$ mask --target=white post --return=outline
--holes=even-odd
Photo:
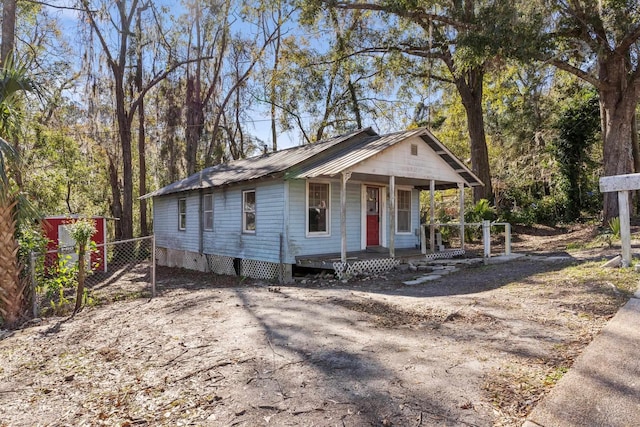
[[[151,264],[151,270],[152,292],[152,298],[156,296],[156,244],[155,233],[152,237],[152,246],[151,250],[152,254],[151,253],[152,259]]]
[[[435,181],[431,179],[430,184],[430,249],[431,253],[435,253],[435,203],[434,199],[435,193]]]
[[[465,228],[464,221],[464,205],[465,201],[464,196],[464,183],[458,183],[458,185],[460,192],[459,216],[460,218],[460,231],[459,229],[460,234],[461,244],[460,248],[464,250],[464,244],[465,246],[464,237],[465,237],[464,232]]]
[[[351,172],[342,172],[341,187],[340,202],[341,200],[341,263],[347,263],[347,242],[346,217],[347,193],[346,195],[347,182],[351,176]]]
[[[389,241],[389,254],[390,258],[395,258],[395,236],[396,230],[395,199],[395,176],[390,176],[389,179],[389,217],[390,221],[389,234],[390,232]]]
[[[510,254],[511,256],[511,225],[510,223],[506,223],[505,228],[505,255],[509,256]]]
[[[426,229],[425,231],[426,225],[424,224],[420,224],[420,234],[421,248],[421,252],[422,254],[426,254]]]
[[[486,220],[483,220],[482,223],[483,240],[484,252],[484,257],[485,259],[490,258],[491,254],[491,250],[490,245],[491,245],[490,238],[490,221]]]
[[[629,267],[631,263],[631,244],[630,223],[629,200],[629,190],[622,191],[618,191],[619,216],[620,224],[620,233],[622,249],[622,267]]]

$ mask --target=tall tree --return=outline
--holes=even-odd
[[[544,29],[551,42],[551,46],[542,57],[549,63],[562,70],[569,72],[593,85],[598,90],[602,125],[604,176],[630,173],[634,171],[633,146],[633,136],[636,105],[640,99],[640,64],[638,60],[640,53],[640,3],[633,1],[595,0],[542,0],[539,4],[548,19]],[[614,193],[605,193],[603,211],[605,222],[618,215],[617,198]]]
[[[2,41],[0,49],[0,66],[4,65],[9,57],[13,54],[15,43],[16,2],[16,0],[3,0],[2,29]]]
[[[118,222],[119,236],[124,239],[133,238],[133,201],[134,179],[132,138],[132,127],[136,113],[148,92],[171,73],[191,60],[178,61],[169,55],[167,65],[153,73],[136,93],[130,93],[125,89],[133,86],[128,79],[132,78],[127,71],[135,66],[136,57],[130,54],[130,48],[136,33],[133,29],[133,22],[140,4],[139,0],[119,0],[113,4],[105,0],[100,0],[97,5],[92,5],[89,0],[81,0],[81,7],[92,33],[97,38],[98,46],[106,62],[110,75],[117,128],[117,134],[121,152],[122,174],[122,211]],[[113,206],[117,207],[119,202],[118,175],[111,175],[113,194]],[[108,170],[116,172],[116,163],[112,158]],[[147,0],[143,5],[143,10],[148,4],[152,9],[155,5]],[[157,33],[163,34],[162,28]],[[95,61],[92,56],[88,61]]]
[[[16,227],[19,217],[19,206],[15,185],[11,180],[8,173],[10,169],[19,167],[17,153],[7,141],[0,137],[0,314],[7,327],[15,327],[20,318],[24,305],[24,285],[20,284],[19,275],[20,267],[17,259],[18,245],[16,239]],[[8,61],[0,72],[0,135],[5,136],[12,135],[19,124],[20,118],[20,111],[15,108],[20,92],[32,91],[35,87],[23,68],[12,66],[12,61]]]
[[[376,28],[365,51],[398,52],[418,59],[419,67],[424,70],[415,76],[446,81],[455,85],[465,109],[468,128],[472,170],[486,185],[474,188],[474,197],[476,201],[482,198],[492,199],[492,187],[483,111],[483,83],[485,74],[496,59],[510,51],[518,50],[522,43],[520,31],[529,29],[520,25],[518,12],[511,1],[501,0],[496,1],[474,0],[459,1],[455,0],[429,0],[418,2],[407,0],[374,0],[365,2],[349,1],[325,2],[329,7],[369,11],[369,32]],[[432,60],[443,63],[448,74],[432,73]]]

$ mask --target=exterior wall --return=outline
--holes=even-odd
[[[419,228],[420,217],[419,210],[419,201],[420,191],[415,189],[411,190],[411,222],[410,233],[396,233],[395,238],[395,248],[401,249],[410,248],[415,248],[419,247],[419,233],[415,233]]]
[[[188,192],[168,195],[154,198],[153,204],[154,232],[156,239],[156,246],[193,252],[200,252],[199,233],[200,222],[199,213],[199,196],[198,192]],[[179,230],[178,201],[181,198],[186,198],[186,226],[185,230]]]
[[[280,237],[283,233],[284,215],[284,183],[280,181],[234,187],[213,192],[214,202],[213,223],[213,231],[204,231],[203,252],[207,254],[213,254],[232,257],[280,263]],[[246,234],[242,232],[242,191],[252,189],[256,190],[256,234]],[[283,241],[283,250],[287,247]]]
[[[415,137],[401,142],[394,146],[377,154],[361,163],[351,170],[355,173],[363,173],[387,176],[394,175],[398,177],[402,177],[420,179],[430,179],[451,182],[459,182],[462,178],[437,154],[420,138]],[[417,155],[411,155],[411,145],[417,145],[418,151]]]
[[[42,224],[43,231],[48,240],[46,248],[47,252],[66,248],[73,261],[71,262],[76,262],[77,256],[73,248],[76,243],[71,243],[71,247],[63,248],[63,243],[60,234],[60,227],[72,224],[78,220],[77,216],[54,216],[45,218]],[[99,245],[96,251],[91,253],[90,258],[90,268],[95,271],[107,271],[107,256],[104,244],[107,243],[107,230],[105,217],[95,217],[91,218],[97,231],[91,236],[90,241]],[[48,268],[58,262],[59,254],[47,254],[45,258],[45,264]]]
[[[330,202],[330,232],[328,236],[320,236],[306,237],[307,210],[306,201],[306,180],[290,180],[289,185],[289,251],[287,263],[295,263],[295,256],[309,255],[340,252],[341,248],[340,182],[336,180],[330,182],[331,197]],[[347,182],[347,251],[360,251],[361,233],[361,184],[356,182]]]
[[[253,186],[241,186],[213,191],[213,231],[202,231],[202,253],[206,254],[276,263],[280,262],[280,239],[282,234],[282,261],[286,264],[295,264],[295,256],[340,252],[341,243],[340,194],[340,181],[330,181],[330,235],[306,237],[306,180],[293,180],[286,183],[276,181],[257,184]],[[166,257],[170,265],[206,271],[206,266],[200,253],[200,192],[191,192],[187,194],[163,196],[154,198],[154,229],[157,247],[170,249]],[[347,182],[347,251],[357,251],[361,250],[362,222],[362,182]],[[412,190],[411,234],[395,234],[395,248],[414,248],[420,241],[415,231],[419,226],[419,190]],[[256,189],[256,234],[242,233],[242,190]],[[187,198],[186,230],[178,230],[178,198]],[[288,200],[289,208],[288,215],[284,212],[286,199],[285,194],[287,186],[289,190]],[[386,225],[390,225],[388,209],[385,209]],[[286,227],[284,219],[288,216]]]

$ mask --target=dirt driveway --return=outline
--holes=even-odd
[[[566,371],[576,357],[624,302],[637,283],[636,272],[600,269],[598,262],[528,258],[504,264],[468,267],[433,282],[411,287],[401,283],[419,273],[397,273],[346,283],[323,278],[288,287],[160,268],[158,298],[124,300],[85,310],[72,319],[54,318],[5,336],[0,341],[0,426],[66,425],[341,426],[461,426],[520,425],[528,412]]]

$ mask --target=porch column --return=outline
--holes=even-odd
[[[341,262],[346,264],[347,260],[347,234],[346,217],[347,195],[346,190],[347,186],[347,182],[351,176],[351,171],[343,171],[341,177],[341,191],[340,195],[341,207]]]
[[[389,256],[394,259],[395,255],[395,238],[396,226],[395,203],[395,176],[389,176],[389,190],[390,194],[389,199],[389,214],[390,224],[389,231],[390,229],[389,244]]]
[[[431,253],[435,253],[435,203],[434,199],[435,191],[435,181],[431,179],[430,184],[430,249]]]
[[[464,205],[465,201],[464,196],[464,183],[458,183],[458,185],[460,192],[460,203],[459,207],[460,225],[461,247],[464,251],[464,244],[465,246],[464,237],[464,232],[465,228],[464,221],[465,221],[464,216]]]

